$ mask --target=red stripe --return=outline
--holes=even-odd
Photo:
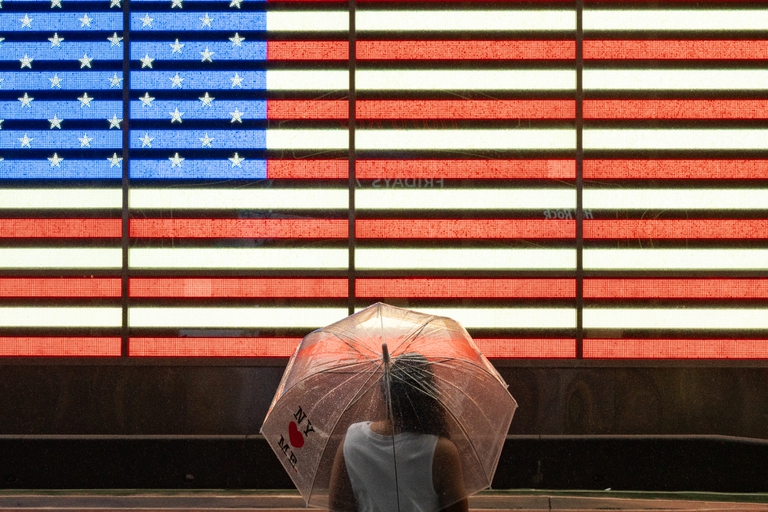
[[[0,356],[53,357],[119,357],[121,353],[121,340],[118,336],[114,338],[102,337],[87,338],[82,337],[0,337]]]
[[[486,239],[549,238],[574,238],[576,233],[576,221],[561,220],[563,221],[518,219],[511,220],[503,219],[358,219],[355,224],[355,236],[362,239],[373,238],[406,239],[441,238],[472,239]]]
[[[576,343],[574,339],[483,339],[475,338],[474,342],[485,356],[490,359],[495,358],[576,358]]]
[[[584,100],[584,119],[768,119],[768,100]]]
[[[667,239],[763,239],[768,238],[768,220],[755,219],[656,219],[636,220],[584,220],[584,239],[631,239],[644,238]]]
[[[289,160],[267,160],[267,179],[347,179],[349,164],[347,160]]]
[[[584,59],[641,59],[664,60],[672,59],[683,60],[708,59],[717,60],[759,60],[768,59],[768,41],[762,40],[586,40],[583,44]]]
[[[120,219],[48,219],[0,219],[0,238],[120,238],[122,232]]]
[[[117,278],[0,278],[0,297],[121,297],[121,279]]]
[[[575,60],[575,41],[435,41],[413,40],[411,41],[356,41],[356,58],[360,60],[548,60]]]
[[[130,219],[130,237],[167,238],[347,238],[348,220],[332,219]]]
[[[302,338],[129,338],[129,356],[140,357],[273,357],[286,358],[291,357]]]
[[[584,178],[593,179],[768,179],[768,160],[705,160],[584,160]]]
[[[129,297],[197,298],[345,298],[348,294],[348,279],[294,278],[131,278],[129,282]]]
[[[360,119],[573,119],[575,115],[575,102],[571,100],[410,100],[358,100],[356,104],[356,117]]]
[[[583,298],[651,299],[768,299],[768,279],[593,279],[584,279],[583,288]]]
[[[408,2],[419,3],[451,2],[459,2],[473,4],[500,3],[514,4],[523,3],[567,3],[563,0],[408,0]],[[359,0],[363,2],[381,2],[402,3],[406,0]],[[300,0],[290,0],[293,1],[302,1]],[[570,5],[572,2],[566,2]],[[319,0],[311,0],[314,1],[321,1]]]
[[[349,105],[347,101],[298,100],[267,100],[267,119],[347,119],[349,115]]]
[[[457,179],[575,179],[575,160],[477,160],[356,160],[356,178],[361,179],[394,178],[434,178]]]
[[[346,41],[267,41],[267,60],[348,60],[349,56],[349,43]]]
[[[576,291],[574,279],[491,279],[481,278],[477,279],[461,278],[358,278],[355,282],[355,293],[357,297],[385,299],[389,297],[406,298],[574,298]]]
[[[768,340],[762,339],[590,339],[583,342],[583,358],[624,359],[768,359]]]

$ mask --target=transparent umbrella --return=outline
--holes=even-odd
[[[377,425],[388,425],[393,429],[378,438],[391,440],[392,478],[376,478],[377,485],[396,481],[377,508],[382,512],[409,510],[407,486],[416,483],[402,471],[410,455],[394,440],[412,430],[426,432],[438,439],[448,439],[458,455],[462,486],[462,498],[488,487],[492,480],[509,426],[517,406],[503,379],[478,349],[464,328],[453,320],[378,303],[338,322],[312,332],[304,338],[289,362],[261,430],[308,505],[337,510],[360,510],[354,500],[335,499],[329,508],[329,494],[335,458],[338,466],[340,447],[351,425],[372,422],[374,431]],[[397,398],[404,386],[418,388],[419,395],[427,395],[427,402],[405,399],[417,413],[419,425],[406,421]],[[415,360],[417,372],[409,371]],[[429,507],[415,507],[426,512]]]

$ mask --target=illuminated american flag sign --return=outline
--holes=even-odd
[[[631,359],[765,358],[768,329],[768,217],[768,104],[765,99],[768,11],[763,3],[528,2],[284,2],[172,0],[2,1],[0,13],[0,352],[4,356],[225,357],[287,357],[304,334],[379,300],[457,318],[489,356],[498,358]]]

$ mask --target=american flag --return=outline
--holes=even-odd
[[[766,89],[768,9],[760,3],[586,1],[582,2],[284,2],[172,0],[4,1],[0,13],[0,222],[0,354],[13,355],[286,357],[304,334],[379,300],[452,317],[464,324],[487,355],[498,358],[635,359],[764,358],[767,331],[768,143]]]

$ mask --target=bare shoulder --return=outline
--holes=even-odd
[[[434,458],[436,463],[443,464],[447,464],[454,463],[459,461],[459,454],[455,445],[451,440],[444,437],[439,437],[435,449]]]

